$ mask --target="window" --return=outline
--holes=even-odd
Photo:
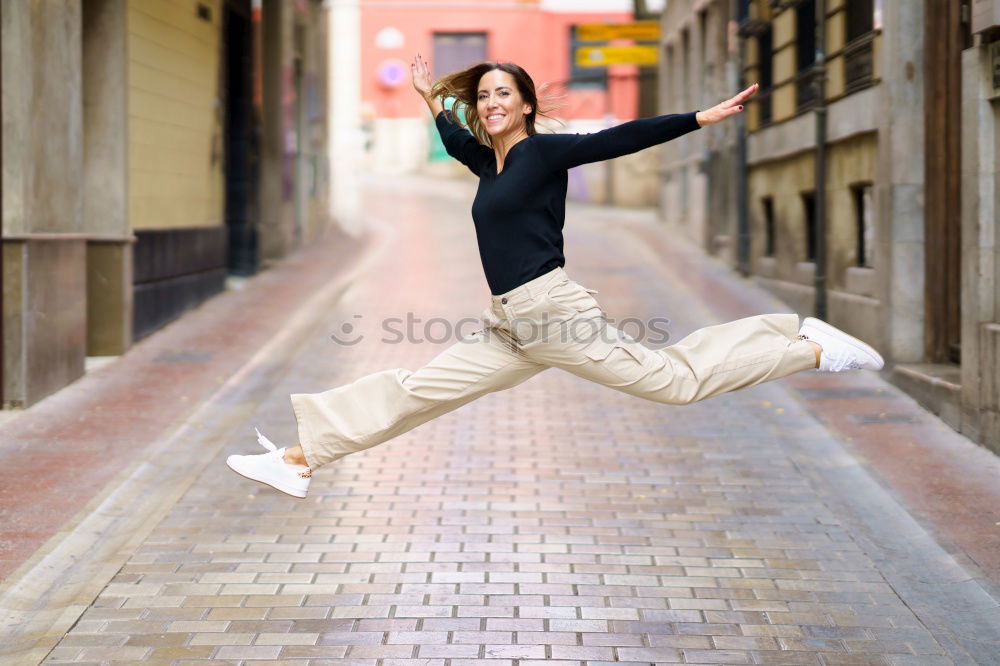
[[[449,73],[458,71],[477,63],[486,60],[487,52],[487,34],[482,32],[469,32],[465,33],[455,32],[436,32],[433,36],[434,61],[432,62],[435,77],[439,77]]]
[[[772,51],[773,51],[771,27],[769,23],[766,28],[757,36],[759,80],[761,90],[764,91],[770,90],[773,84],[772,59]]]
[[[814,192],[803,192],[801,196],[804,212],[806,248],[806,261],[815,263],[817,254],[817,242],[815,211],[815,196]]]
[[[776,249],[776,234],[774,212],[773,197],[766,197],[762,199],[762,204],[764,215],[765,245],[765,256],[774,258]]]
[[[797,71],[801,72],[811,69],[815,61],[816,40],[815,0],[806,0],[798,5],[795,10],[796,14],[796,49]]]
[[[848,0],[845,9],[846,34],[845,57],[845,87],[847,92],[852,92],[868,86],[872,83],[873,69],[873,32],[875,24],[875,9],[874,0]]]
[[[797,109],[802,110],[810,106],[816,100],[816,91],[813,85],[813,67],[816,55],[816,23],[815,0],[805,0],[795,7],[796,30],[796,63],[798,75],[796,79]]]
[[[770,23],[757,35],[758,69],[760,90],[756,96],[759,109],[758,121],[760,125],[765,125],[771,122],[771,95],[773,83],[772,60],[772,33]]]
[[[678,83],[677,72],[677,66],[674,47],[672,44],[667,46],[666,53],[666,63],[667,91],[669,96],[669,100],[668,104],[672,104],[678,99],[677,94]]]
[[[849,43],[871,32],[874,28],[874,0],[848,0],[846,4],[846,41]]]
[[[699,59],[699,66],[703,68],[703,71],[707,71],[711,64],[709,55],[708,42],[709,37],[708,30],[708,10],[703,10],[698,13]],[[702,78],[707,83],[710,77],[706,76]]]
[[[599,46],[604,43],[590,42],[582,42],[577,37],[577,26],[569,25],[570,35],[570,79],[566,87],[573,89],[590,89],[607,90],[607,68],[579,67],[576,62],[576,51],[579,46]]]
[[[685,28],[681,34],[681,63],[682,71],[681,75],[682,87],[682,98],[685,106],[691,106],[688,102],[693,96],[690,79],[691,67],[691,58],[692,60],[690,33],[689,29]]]
[[[737,0],[737,20],[741,22],[749,19],[750,9],[750,0]]]
[[[855,224],[857,238],[856,261],[859,267],[874,267],[875,236],[875,229],[872,217],[872,185],[867,183],[855,184],[851,189],[854,202]]]

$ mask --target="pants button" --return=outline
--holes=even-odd
[[[508,300],[506,297],[505,297],[501,299],[501,303],[503,304],[507,304]]]

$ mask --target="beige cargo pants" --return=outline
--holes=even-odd
[[[488,393],[511,388],[552,366],[632,395],[665,404],[682,405],[815,367],[814,347],[797,338],[799,323],[797,314],[760,315],[700,329],[671,346],[654,351],[612,326],[594,296],[597,292],[570,280],[563,268],[557,268],[505,294],[492,297],[492,306],[483,311],[484,328],[465,336],[414,372],[400,368],[377,372],[319,394],[291,394],[300,444],[312,470],[355,452],[380,444]]]

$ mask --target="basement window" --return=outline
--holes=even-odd
[[[776,249],[776,234],[773,198],[769,196],[762,199],[762,204],[764,219],[765,241],[765,256],[774,258]]]
[[[801,197],[803,205],[805,229],[806,249],[806,261],[815,263],[817,255],[817,241],[815,209],[815,192],[802,192]]]
[[[857,266],[870,268],[874,266],[875,236],[874,220],[872,214],[872,185],[868,183],[860,183],[852,186],[851,191],[854,203],[856,237],[857,241],[856,248],[856,258]]]

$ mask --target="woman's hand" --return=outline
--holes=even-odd
[[[410,66],[413,85],[416,91],[426,100],[429,96],[432,84],[429,70],[426,63],[422,58],[418,52]]]
[[[430,93],[432,86],[431,76],[427,64],[422,58],[418,52],[410,66],[413,85],[415,90],[420,94],[427,104],[431,114],[435,117],[443,111],[443,103],[441,99],[437,97],[431,97]]]
[[[737,113],[742,112],[744,108],[743,102],[753,95],[759,88],[759,84],[755,83],[732,98],[721,103],[705,111],[701,111],[696,114],[696,120],[701,127],[717,123]]]

